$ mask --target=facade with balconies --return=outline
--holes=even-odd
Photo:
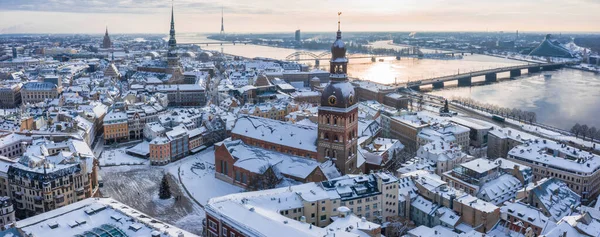
[[[34,141],[17,163],[12,164],[7,170],[9,196],[14,200],[16,216],[20,218],[25,218],[59,208],[95,195],[98,189],[97,168],[97,163],[94,158],[93,153],[83,141],[71,141],[55,144],[44,141]],[[53,149],[64,145],[67,150]]]

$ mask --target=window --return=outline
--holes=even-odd
[[[326,215],[322,215],[321,217],[320,215],[320,220],[323,221],[327,219],[327,216]]]
[[[236,169],[235,176],[235,180],[239,182],[241,181],[241,175],[239,171],[237,170]]]
[[[222,229],[222,234],[223,236],[227,236],[227,230],[224,226]]]
[[[325,207],[322,207],[321,210],[324,211],[325,211]]]
[[[210,220],[209,221],[209,228],[214,229],[212,230],[217,230],[217,225],[214,221]]]
[[[311,218],[315,218],[315,213],[311,213]]]
[[[231,232],[230,235],[230,237],[235,237],[235,233]]]

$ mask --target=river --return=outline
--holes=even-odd
[[[509,77],[508,73],[501,73],[497,76],[501,82],[470,87],[456,87],[454,83],[450,83],[443,89],[430,91],[430,93],[447,97],[459,96],[472,98],[485,103],[536,112],[538,122],[565,129],[569,129],[576,123],[584,124],[600,128],[600,91],[600,74],[596,74],[573,69],[564,68],[559,70],[550,72],[552,79],[546,79],[539,73],[529,75],[525,73],[514,80],[501,80]],[[385,84],[398,83],[485,69],[525,64],[525,62],[483,55],[466,55],[463,59],[453,60],[419,59],[403,58],[399,61],[392,57],[385,57],[383,62],[371,62],[370,58],[356,59],[350,59],[348,70],[351,77],[369,80]],[[202,45],[203,49],[222,51],[225,53],[247,57],[266,57],[278,59],[282,59],[298,50],[254,45]],[[178,43],[212,41],[202,36],[196,35],[178,37]],[[373,43],[373,47],[388,48],[402,48],[407,46],[392,45],[389,41],[379,41]],[[322,69],[327,67],[327,62],[320,61]],[[474,81],[483,81],[483,78],[474,78]],[[313,60],[304,62],[308,64],[314,64]],[[427,50],[426,52],[433,52],[436,50]]]

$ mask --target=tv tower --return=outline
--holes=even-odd
[[[224,30],[224,23],[223,10],[223,6],[222,8],[222,14],[221,25],[221,29],[220,34],[222,39],[223,38],[225,33]]]

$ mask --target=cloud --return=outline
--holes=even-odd
[[[148,14],[162,12],[171,7],[171,2],[166,0],[86,0],[82,1],[70,0],[1,0],[2,10],[9,11],[32,11],[55,12],[94,13],[117,13]],[[228,13],[241,14],[272,14],[271,10],[262,7],[256,6],[250,2],[242,4],[229,3],[228,5],[223,5],[219,2],[215,0],[199,2],[192,0],[181,0],[174,2],[174,6],[177,12],[182,13],[203,13],[207,14],[220,13],[222,9]]]

